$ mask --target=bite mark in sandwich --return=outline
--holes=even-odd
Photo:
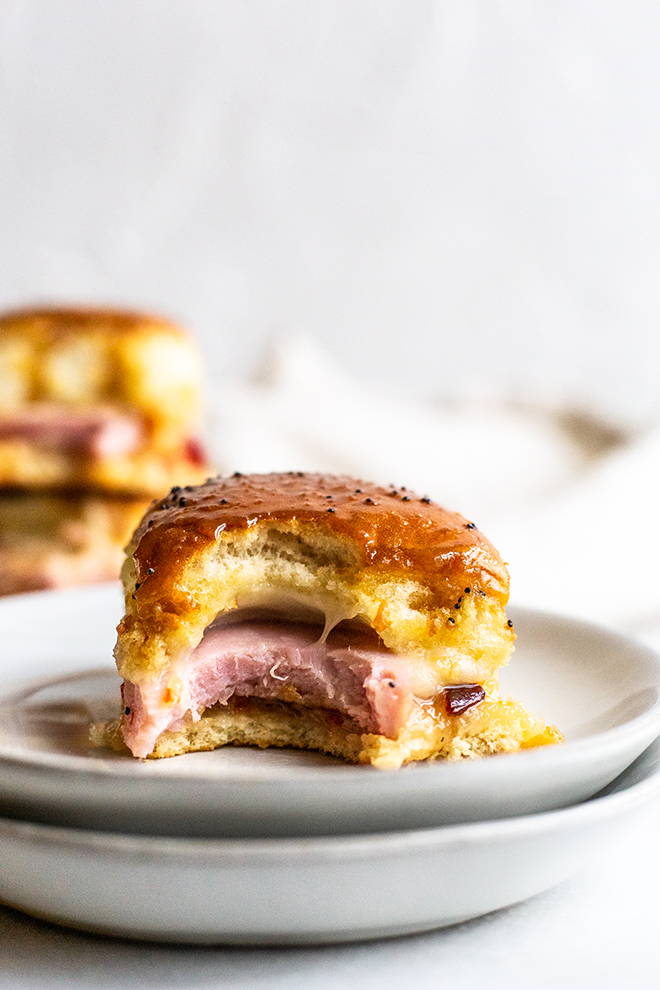
[[[471,522],[403,489],[383,488],[352,478],[293,473],[209,479],[204,485],[174,490],[150,507],[129,545],[123,572],[127,611],[119,626],[115,654],[123,685],[122,737],[135,757],[161,757],[233,743],[311,748],[381,767],[396,767],[411,759],[471,757],[560,741],[561,733],[536,721],[519,702],[498,698],[497,670],[510,659],[515,636],[503,610],[508,596],[508,573],[498,553]]]

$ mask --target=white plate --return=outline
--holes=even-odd
[[[111,657],[115,625],[122,613],[121,597],[115,585],[66,592],[29,594],[0,602],[0,814],[53,824],[160,835],[259,837],[345,834],[418,828],[520,815],[565,806],[592,796],[626,767],[660,732],[660,665],[654,652],[617,635],[580,622],[522,610],[511,610],[518,634],[517,650],[502,679],[508,690],[565,732],[567,744],[458,764],[416,764],[392,773],[351,766],[320,754],[230,747],[158,761],[140,761],[87,747],[88,725],[117,711],[119,683]]]
[[[621,776],[610,794],[575,807],[533,816],[420,831],[345,837],[277,839],[182,839],[112,834],[55,827],[0,819],[0,900],[42,918],[101,933],[176,942],[262,944],[288,944],[353,940],[411,933],[460,922],[520,901],[572,875],[634,819],[641,806],[660,791],[660,747],[657,742]]]

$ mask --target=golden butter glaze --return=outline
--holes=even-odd
[[[198,487],[174,488],[165,498],[153,502],[133,537],[133,551],[139,590],[138,605],[156,597],[164,584],[170,590],[178,572],[188,560],[208,543],[259,524],[294,524],[329,530],[353,543],[363,567],[379,571],[386,577],[414,577],[429,589],[428,608],[450,607],[467,587],[492,595],[504,605],[508,598],[509,575],[499,554],[474,525],[465,518],[403,488],[387,488],[342,476],[292,472],[284,474],[241,475],[213,478]]]
[[[182,337],[186,336],[183,330],[175,324],[159,316],[127,309],[117,309],[109,307],[51,307],[50,306],[17,309],[3,313],[0,317],[0,334],[16,330],[23,332],[32,330],[50,341],[71,334],[86,332],[98,327],[118,335],[129,334],[145,327],[154,327],[171,332]]]

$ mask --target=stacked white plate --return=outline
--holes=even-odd
[[[458,764],[416,764],[392,773],[350,766],[320,754],[232,748],[157,761],[139,761],[89,747],[89,726],[116,713],[120,688],[110,652],[123,603],[115,585],[5,598],[0,608],[0,901],[47,919],[90,930],[139,938],[208,943],[294,943],[349,940],[419,931],[465,920],[516,902],[544,890],[580,869],[660,788],[660,661],[651,650],[613,633],[580,622],[522,610],[511,610],[518,636],[516,653],[502,680],[505,688],[566,734],[567,744]]]

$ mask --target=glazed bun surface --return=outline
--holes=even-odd
[[[124,684],[122,725],[109,728],[104,738],[112,745],[123,737],[134,756],[165,757],[229,744],[315,748],[355,761],[392,769],[410,760],[471,757],[560,741],[561,733],[538,722],[517,702],[498,698],[497,671],[511,656],[515,635],[503,609],[508,595],[508,573],[498,553],[470,521],[404,489],[386,488],[350,478],[294,472],[209,479],[202,486],[173,487],[168,496],[152,503],[130,542],[122,572],[127,610],[118,628],[115,656]]]
[[[178,571],[184,561],[196,555],[204,545],[213,546],[234,536],[271,527],[319,540],[318,551],[322,553],[323,534],[337,542],[349,567],[395,577],[415,575],[428,589],[428,607],[452,606],[467,584],[494,596],[502,605],[508,600],[509,576],[498,552],[471,522],[425,498],[395,487],[385,488],[346,477],[298,473],[235,476],[213,479],[195,488],[175,489],[163,500],[155,501],[137,531],[134,553],[140,572],[158,567],[160,597],[164,583]]]
[[[195,488],[173,489],[167,498],[153,503],[134,535],[123,572],[127,608],[123,641],[117,644],[121,674],[139,678],[135,657],[150,671],[164,667],[191,641],[198,642],[206,626],[219,614],[242,608],[298,601],[322,611],[328,625],[354,617],[371,626],[389,649],[430,660],[438,669],[433,673],[418,671],[422,696],[435,692],[438,682],[483,681],[509,657],[515,639],[503,613],[508,594],[508,574],[498,553],[471,522],[404,489],[386,488],[349,478],[314,474],[291,473],[214,478]]]

